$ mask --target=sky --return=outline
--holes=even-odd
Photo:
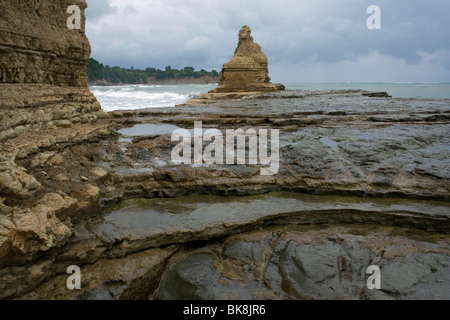
[[[179,69],[189,66],[199,69],[220,71],[223,64],[231,60],[238,41],[238,32],[244,24],[250,26],[255,43],[260,44],[269,61],[269,75],[273,82],[293,83],[368,82],[450,82],[450,37],[449,0],[125,0],[87,0],[88,6],[86,13],[86,32],[92,47],[92,57],[107,65],[138,68],[155,67],[163,70],[166,66]],[[366,13],[370,5],[377,5],[380,9],[380,29],[368,29],[367,22],[374,12]]]

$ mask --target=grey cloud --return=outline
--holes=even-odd
[[[94,22],[98,20],[101,17],[108,14],[113,14],[117,13],[117,8],[110,5],[109,1],[107,0],[91,0],[86,2],[88,2],[88,7],[86,10],[86,16],[89,21]]]
[[[189,65],[196,68],[219,69],[232,55],[237,42],[237,33],[242,25],[247,24],[252,28],[255,41],[261,45],[271,64],[300,67],[309,64],[324,66],[338,63],[345,64],[376,52],[385,57],[393,57],[388,61],[392,68],[397,62],[398,68],[423,63],[426,59],[431,59],[448,71],[450,80],[449,60],[450,40],[446,33],[450,28],[450,21],[446,16],[450,10],[450,1],[446,0],[408,0],[341,0],[312,0],[308,1],[288,0],[277,1],[271,0],[131,0],[127,1],[113,0],[87,0],[92,12],[88,17],[87,33],[91,41],[93,56],[104,63],[143,68],[148,66],[163,67],[168,65],[179,68]],[[379,5],[382,12],[382,30],[368,30],[366,26],[367,15],[366,10],[371,3]],[[439,72],[439,82],[443,76]]]

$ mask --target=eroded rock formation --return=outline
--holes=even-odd
[[[261,51],[261,46],[256,43],[251,35],[251,29],[247,26],[243,26],[239,33],[239,41],[233,57],[229,62],[224,64],[221,72],[219,84],[217,88],[202,96],[201,99],[217,99],[233,97],[240,97],[249,93],[262,92],[267,92],[279,90],[284,90],[284,85],[271,83],[268,70],[268,61],[267,56]]]
[[[63,245],[72,234],[70,222],[60,219],[64,213],[94,206],[98,189],[88,183],[71,181],[73,188],[62,191],[59,185],[50,186],[44,182],[49,173],[42,170],[43,163],[51,160],[54,168],[60,168],[62,178],[76,173],[68,171],[61,155],[68,147],[108,133],[107,126],[96,119],[102,113],[100,104],[88,89],[86,71],[90,50],[90,46],[84,31],[84,10],[87,6],[85,0],[55,1],[26,1],[12,0],[0,2],[0,197],[0,265],[1,291],[5,292],[8,282],[4,277],[8,275],[14,279],[13,272],[2,267],[19,265],[36,258],[50,249]],[[69,30],[67,26],[67,7],[77,5],[81,10],[81,29]],[[90,196],[78,194],[74,190],[82,187],[92,190]],[[32,168],[41,169],[34,174],[29,173]],[[23,274],[28,273],[24,267]]]

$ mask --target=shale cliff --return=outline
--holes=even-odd
[[[80,0],[60,1],[13,1],[3,1],[0,5],[0,83],[33,83],[76,86],[86,86],[87,82],[86,70],[90,52],[90,45],[84,33],[84,15],[82,18],[81,29],[74,29],[70,30],[67,26],[67,21],[71,15],[66,12],[71,5],[79,6],[81,14],[87,6],[85,2]]]
[[[88,89],[86,69],[91,49],[84,30],[85,21],[84,10],[87,6],[85,0],[56,1],[10,0],[0,2],[0,280],[0,291],[3,297],[21,290],[20,279],[29,279],[30,275],[39,278],[44,273],[40,268],[30,269],[22,265],[42,255],[50,249],[63,245],[72,234],[69,216],[71,212],[79,212],[95,205],[96,188],[88,183],[81,185],[67,177],[77,172],[67,171],[67,164],[61,154],[71,146],[108,133],[107,126],[96,120],[98,115],[102,114],[101,106]],[[43,162],[51,161],[54,169],[60,170],[60,178],[72,184],[65,190],[46,182],[48,175],[42,168]],[[66,9],[74,4],[80,8],[81,29],[69,29],[66,22],[71,15]],[[82,187],[90,192],[75,192]]]

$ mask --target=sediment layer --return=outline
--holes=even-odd
[[[1,2],[0,7],[1,16],[0,23],[0,83],[33,83],[72,86],[87,86],[87,79],[86,70],[91,49],[85,33],[85,22],[84,11],[87,6],[85,0],[72,0],[54,1],[13,0]],[[76,5],[80,8],[81,18],[81,29],[70,30],[67,26],[67,21],[71,15],[66,12],[71,5]]]
[[[43,170],[43,163],[52,158],[55,166],[63,159],[54,156],[70,147],[110,134],[109,130],[110,124],[98,121],[97,115],[102,114],[100,105],[87,86],[86,69],[90,52],[90,46],[84,31],[86,1],[71,1],[2,1],[0,5],[0,155],[0,269],[3,277],[14,276],[14,272],[5,272],[4,266],[18,266],[42,256],[50,249],[63,246],[72,234],[69,221],[62,222],[61,216],[69,212],[78,214],[91,208],[98,208],[98,190],[96,186],[77,185],[73,183],[70,188],[64,191],[58,186],[47,188],[43,182],[49,175]],[[69,29],[66,24],[69,16],[66,9],[74,4],[80,8],[80,29]],[[2,278],[2,289],[9,283]],[[72,173],[65,171],[59,176],[64,180],[63,175]],[[22,166],[21,162],[27,163],[27,168]],[[34,168],[40,172],[31,173]],[[89,193],[77,191],[81,189]]]

